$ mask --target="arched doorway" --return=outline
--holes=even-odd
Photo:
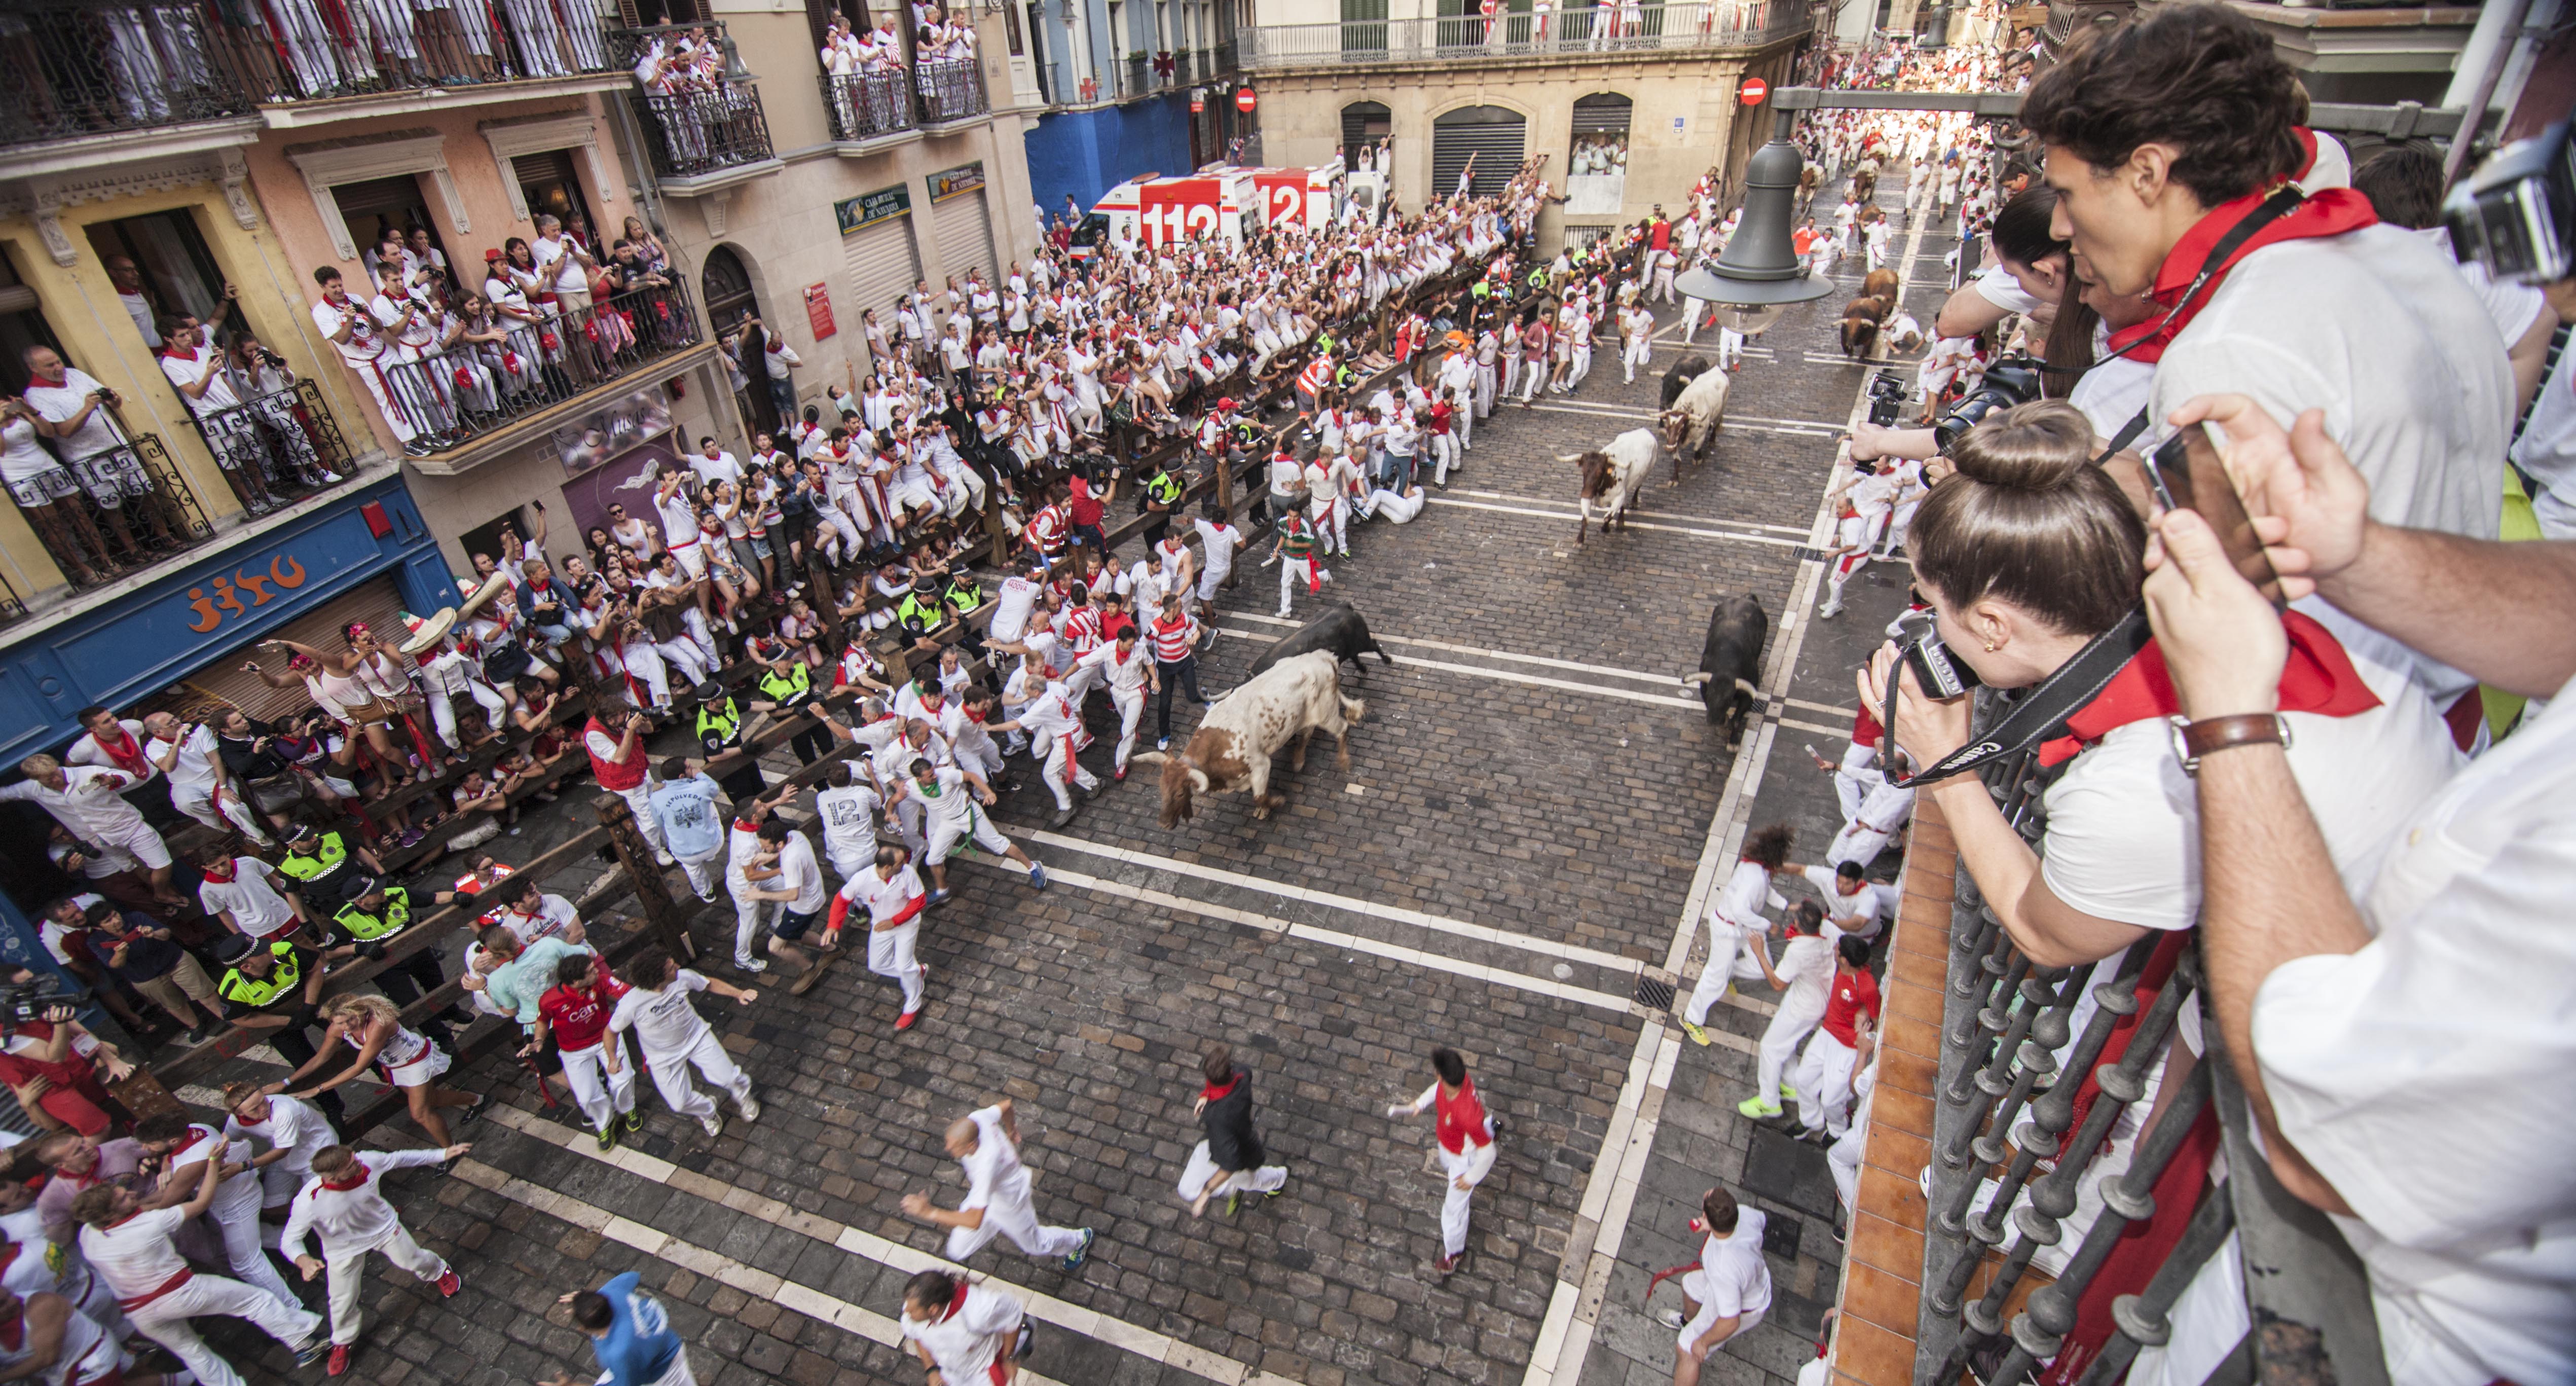
[[[768,316],[759,305],[749,272],[733,249],[720,245],[705,252],[701,286],[710,324],[729,352],[738,351],[737,334],[745,318],[758,318],[768,331]],[[787,420],[780,419],[766,384],[765,367],[758,359],[743,358],[740,366],[750,382],[747,389],[737,392],[737,400],[753,431],[780,434]]]
[[[1571,142],[1566,166],[1564,216],[1617,218],[1622,211],[1633,102],[1626,95],[1604,92],[1580,97],[1572,107]]]
[[[1458,178],[1473,156],[1472,191],[1478,197],[1499,195],[1508,184],[1525,157],[1526,121],[1520,113],[1498,106],[1470,106],[1448,112],[1435,119],[1432,158],[1432,181],[1427,200],[1445,199],[1456,191]]]
[[[1362,144],[1373,144],[1388,137],[1391,130],[1391,112],[1385,104],[1373,101],[1360,101],[1343,106],[1340,115],[1342,143],[1347,166],[1356,167],[1358,151]]]

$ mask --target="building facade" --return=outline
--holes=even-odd
[[[1235,34],[1245,77],[1256,87],[1264,161],[1280,165],[1314,165],[1382,143],[1396,206],[1410,209],[1455,192],[1463,173],[1480,193],[1498,190],[1526,158],[1546,156],[1549,181],[1566,200],[1541,217],[1542,245],[1584,241],[1644,218],[1657,203],[1675,209],[1700,177],[1714,167],[1730,181],[1770,131],[1766,110],[1740,104],[1739,88],[1749,76],[1782,86],[1815,21],[1808,6],[1784,0],[1540,8],[1515,0],[1491,18],[1457,0],[1340,0],[1253,0],[1258,22]]]

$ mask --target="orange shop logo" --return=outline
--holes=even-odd
[[[202,587],[191,587],[187,593],[197,617],[187,628],[200,633],[215,631],[228,617],[242,617],[251,610],[278,599],[278,594],[267,590],[272,586],[290,591],[305,584],[308,573],[294,557],[282,554],[273,557],[265,575],[250,574],[246,569],[237,569],[233,575],[213,578],[211,595]],[[245,606],[243,594],[250,596]]]

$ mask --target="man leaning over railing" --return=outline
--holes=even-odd
[[[2198,763],[2203,944],[2210,1004],[2282,1185],[2331,1215],[2370,1270],[2380,1335],[2395,1385],[2576,1380],[2576,1112],[2565,1098],[2576,1060],[2576,934],[2567,924],[2576,889],[2576,687],[2576,543],[2497,543],[2381,523],[2369,516],[2370,489],[2311,409],[2288,432],[2242,395],[2188,402],[2174,420],[2215,419],[2232,442],[2229,465],[2289,596],[2314,592],[2354,619],[2505,692],[2551,701],[2420,805],[2364,892],[2346,891],[2273,728],[2286,645],[2279,615],[2230,565],[2209,525],[2185,511],[2163,516],[2145,596],[2185,714],[2193,726],[2244,729]]]

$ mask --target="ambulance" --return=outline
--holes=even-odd
[[[1224,167],[1178,178],[1149,175],[1114,186],[1094,207],[1074,235],[1073,253],[1078,260],[1129,237],[1149,248],[1180,241],[1215,237],[1237,252],[1262,224],[1260,194],[1249,171]]]

